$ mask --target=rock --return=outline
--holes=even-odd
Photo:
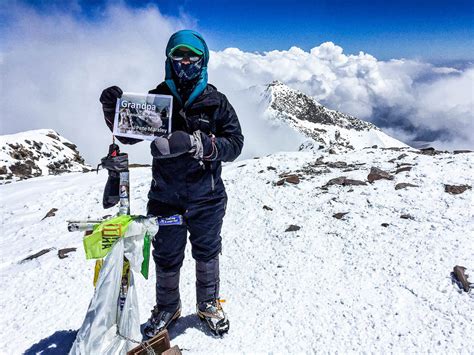
[[[59,209],[53,208],[51,209],[47,212],[47,214],[40,220],[43,220],[49,217],[51,217],[55,216],[55,212],[59,211],[57,210]]]
[[[63,173],[69,172],[70,170],[71,164],[69,160],[67,159],[63,159],[63,160],[52,162],[47,165],[49,172],[50,175],[57,175]]]
[[[334,178],[328,181],[324,186],[341,185],[343,185],[346,180],[346,177],[336,177],[338,178]]]
[[[300,226],[294,225],[291,224],[285,231],[286,232],[291,232],[300,230],[301,228]]]
[[[453,269],[452,277],[456,280],[458,284],[460,284],[465,292],[469,292],[471,286],[468,280],[468,275],[466,275],[465,270],[466,272],[466,268],[462,266],[456,265]]]
[[[69,248],[59,249],[58,252],[58,257],[61,259],[67,258],[68,256],[67,254],[71,252],[74,252],[78,249],[73,247],[74,248]]]
[[[453,154],[459,154],[468,153],[472,153],[472,151],[470,150],[457,150],[453,151]]]
[[[409,156],[407,155],[409,154],[404,153],[400,155],[395,159],[400,160],[404,158]]]
[[[345,215],[349,213],[350,212],[342,212],[338,213],[333,214],[332,218],[333,217],[337,219],[342,219]]]
[[[462,193],[469,189],[472,189],[472,186],[468,185],[451,185],[445,184],[445,192],[449,193],[453,195]]]
[[[329,154],[337,154],[337,152],[332,148],[330,149],[329,150]]]
[[[33,177],[40,176],[42,173],[41,169],[31,160],[26,160],[22,163],[18,162],[10,166],[10,169],[13,174],[17,176],[21,179],[25,179]]]
[[[299,177],[296,175],[290,175],[285,178],[286,182],[294,184],[298,184],[300,181]]]
[[[379,147],[376,145],[374,145],[370,148],[376,149]]]
[[[430,147],[426,148],[420,149],[420,154],[427,155],[431,156],[444,153],[443,151],[439,151],[433,148],[433,147]]]
[[[267,170],[271,170],[276,171],[277,169],[275,167],[271,166],[267,166]]]
[[[77,151],[77,145],[67,142],[63,142],[62,144],[70,149],[74,151]]]
[[[384,150],[397,151],[401,151],[405,149],[404,147],[388,147],[384,148],[380,148]]]
[[[345,178],[347,177],[337,177],[339,178],[335,178],[328,181],[323,187],[325,187],[333,185],[351,186],[366,185],[367,185],[366,182],[358,180],[350,179]]]
[[[407,163],[397,163],[396,167],[399,168],[407,166],[412,166],[415,164]]]
[[[403,166],[405,167],[398,168],[395,173],[396,174],[403,172],[407,172],[411,170],[413,168],[410,166]]]
[[[293,184],[299,184],[300,180],[298,176],[299,175],[291,174],[283,177],[283,179],[279,180],[276,184],[277,186],[281,186],[282,185],[286,182]]]
[[[389,223],[382,223],[381,226],[386,227],[390,226],[389,225]]]
[[[345,168],[349,165],[345,162],[341,161],[336,161],[338,162],[328,162],[326,165],[330,168]]]
[[[359,180],[350,179],[346,179],[344,182],[343,186],[360,186],[367,185],[367,183],[363,181]]]
[[[397,185],[396,183],[395,190],[397,190],[404,189],[408,187],[419,187],[419,185],[417,185],[409,183],[398,183]]]
[[[58,141],[60,140],[58,136],[52,133],[49,133],[45,135],[55,140],[59,140]]]
[[[265,210],[272,211],[274,210],[270,207],[266,205],[264,205],[263,208]]]
[[[399,217],[402,219],[407,219],[414,220],[414,217],[409,214],[403,214]]]
[[[54,248],[46,248],[48,249],[44,249],[23,259],[20,263],[34,259],[39,257],[47,253],[53,249]]]
[[[367,178],[367,180],[371,183],[377,180],[383,179],[392,180],[394,179],[393,175],[385,171],[375,167],[372,167],[369,174]]]
[[[6,175],[8,173],[7,168],[6,166],[0,166],[0,175]]]

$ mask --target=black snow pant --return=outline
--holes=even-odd
[[[161,226],[153,241],[153,256],[156,266],[156,303],[159,309],[171,312],[175,311],[180,305],[179,283],[179,274],[184,258],[188,231],[192,249],[192,255],[196,262],[196,298],[198,303],[219,298],[219,261],[218,256],[221,251],[221,229],[226,207],[227,197],[221,197],[197,203],[189,203],[184,206],[174,206],[155,200],[150,200],[148,204],[148,215],[152,215],[165,217],[177,214],[183,215],[184,224],[179,226]]]

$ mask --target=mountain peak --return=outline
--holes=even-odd
[[[278,80],[274,80],[269,84],[267,85],[269,86],[287,86],[284,83]]]
[[[316,142],[319,148],[338,148],[359,149],[376,145],[380,147],[401,147],[406,145],[384,133],[373,124],[344,113],[329,109],[319,103],[312,97],[290,87],[277,79],[266,86],[262,95],[262,103],[267,105],[266,109],[267,117],[271,119],[288,123],[294,129],[302,133],[308,138]],[[314,148],[314,143],[308,145]]]
[[[65,172],[78,172],[89,171],[91,168],[86,165],[75,144],[66,139],[52,129],[38,129],[7,135],[0,136],[0,181],[7,182],[26,179],[44,175],[56,175]]]

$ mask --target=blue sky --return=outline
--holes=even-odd
[[[184,0],[165,0],[145,1],[131,0],[123,2],[134,8],[156,5],[164,15],[177,16],[184,14],[195,20],[197,27],[206,37],[212,49],[219,50],[229,47],[237,47],[245,51],[267,51],[275,49],[283,50],[295,45],[307,51],[325,41],[331,41],[343,47],[346,52],[356,54],[362,50],[384,60],[392,58],[414,58],[437,62],[444,62],[474,59],[474,0],[461,0],[441,1],[437,0],[357,1],[338,0],[292,1],[270,0],[250,1]],[[74,13],[86,21],[100,20],[101,13],[109,1],[96,0],[92,1],[73,0],[67,1],[53,1],[31,0],[25,2],[40,11],[48,11],[55,10]]]

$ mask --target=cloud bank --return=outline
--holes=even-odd
[[[113,137],[104,122],[99,97],[102,90],[110,85],[117,85],[127,91],[146,92],[157,85],[164,76],[165,47],[170,35],[180,28],[191,27],[195,24],[187,18],[168,18],[162,15],[155,6],[144,9],[132,9],[122,5],[110,6],[95,21],[86,21],[73,15],[57,11],[49,13],[39,13],[28,7],[21,5],[12,9],[12,24],[5,34],[6,40],[1,52],[2,92],[0,103],[2,110],[2,134],[41,128],[52,128],[78,145],[80,151],[89,163],[96,164],[107,152],[107,147]],[[150,162],[149,145],[144,142],[126,149],[141,162]]]
[[[164,49],[170,35],[178,29],[193,28],[200,30],[195,21],[185,16],[174,18],[163,16],[155,6],[135,10],[122,5],[108,6],[98,18],[88,21],[63,12],[38,13],[26,6],[17,5],[9,10],[10,24],[5,33],[0,55],[2,93],[0,100],[2,111],[1,133],[5,134],[37,128],[52,128],[76,143],[88,162],[95,163],[105,152],[111,136],[103,121],[98,97],[104,87],[118,85],[127,91],[144,92],[156,86],[164,77]],[[473,96],[474,69],[473,65],[461,70],[411,60],[399,59],[380,61],[368,54],[346,55],[342,48],[327,41],[307,52],[296,47],[283,51],[251,53],[234,48],[211,52],[209,72],[210,81],[229,96],[239,115],[246,137],[244,158],[284,150],[296,149],[301,140],[299,136],[279,127],[261,121],[258,107],[238,92],[254,85],[265,84],[277,79],[314,97],[324,105],[375,123],[396,137],[406,142],[425,140],[435,141],[439,148],[474,148],[473,127]],[[135,161],[149,162],[150,158],[146,142],[128,149]],[[277,138],[269,141],[268,136]]]
[[[235,48],[213,53],[210,69],[213,79],[218,85],[227,86],[231,84],[240,89],[246,88],[250,84],[265,84],[277,79],[292,87],[312,96],[323,105],[374,123],[405,142],[415,144],[421,141],[430,141],[440,149],[459,148],[474,148],[474,96],[474,65],[461,70],[447,67],[437,67],[431,64],[413,60],[395,59],[388,61],[380,61],[368,54],[361,52],[357,55],[345,55],[342,48],[330,42],[326,42],[306,52],[294,46],[287,51],[272,51],[261,54],[244,52]]]

